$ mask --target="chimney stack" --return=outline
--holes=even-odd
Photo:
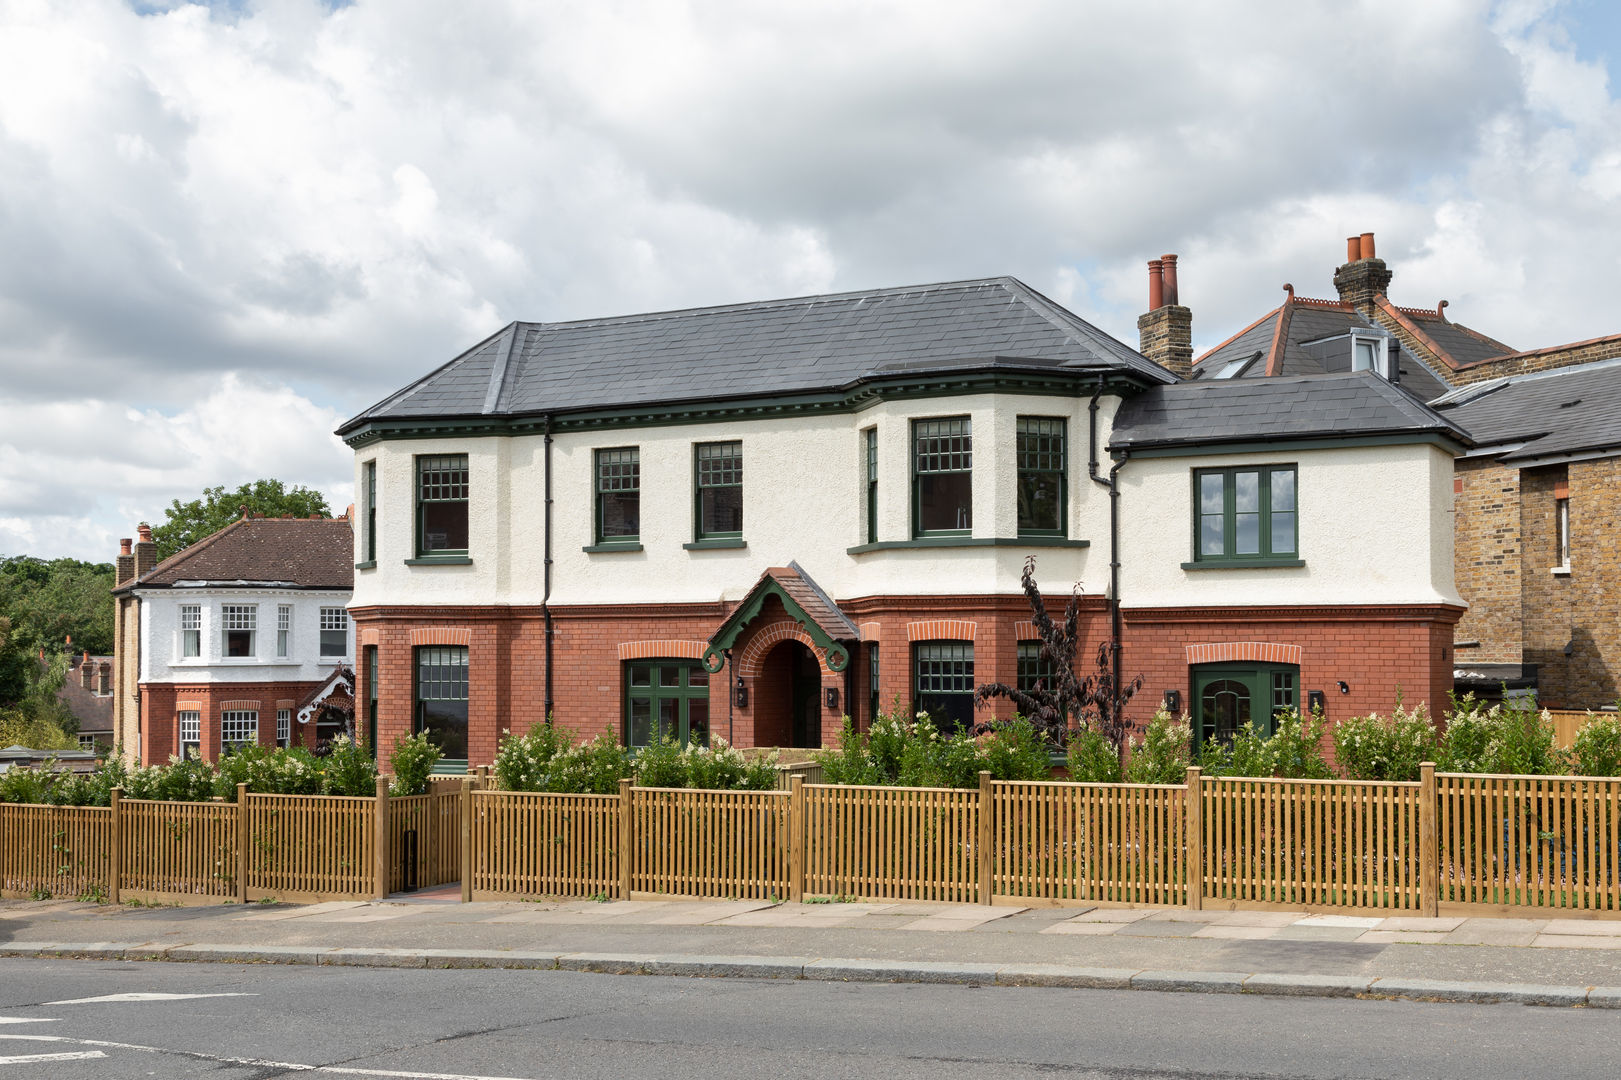
[[[134,558],[131,538],[121,538],[120,543],[120,551],[115,562],[115,585],[122,585],[134,578]]]
[[[1179,304],[1177,273],[1178,255],[1168,254],[1149,262],[1149,311],[1139,318],[1140,350],[1144,356],[1183,379],[1189,377],[1192,365],[1191,310]]]
[[[138,527],[138,539],[134,546],[134,558],[133,577],[138,578],[143,576],[155,567],[157,563],[156,545],[153,539],[150,526],[142,522]]]
[[[1393,277],[1383,260],[1376,258],[1374,232],[1365,233],[1347,238],[1347,262],[1336,270],[1333,280],[1342,302],[1349,304],[1363,314],[1372,318],[1375,297],[1385,295]]]

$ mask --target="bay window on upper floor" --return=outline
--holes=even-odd
[[[931,536],[969,535],[972,528],[972,467],[973,463],[971,419],[966,416],[912,421],[913,447],[913,534],[918,537]]]
[[[738,540],[742,538],[743,518],[743,456],[741,440],[724,442],[697,444],[695,448],[695,492],[696,542]]]
[[[1066,530],[1065,511],[1067,480],[1066,424],[1062,418],[1030,417],[1020,416],[1016,424],[1017,495],[1017,528],[1020,536],[1062,536]]]
[[[417,522],[416,553],[419,558],[467,556],[469,548],[469,467],[467,454],[452,455],[425,455],[417,457]]]

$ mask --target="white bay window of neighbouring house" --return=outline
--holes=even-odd
[[[199,711],[186,710],[177,712],[178,730],[178,744],[179,756],[184,760],[199,756],[201,745],[201,715]]]
[[[277,657],[284,659],[290,657],[293,610],[291,605],[279,605],[277,615]]]
[[[199,658],[201,653],[201,636],[202,618],[200,605],[181,605],[180,612],[181,655],[184,658]]]
[[[221,745],[228,752],[258,742],[258,712],[249,710],[229,710],[222,713],[221,728]]]

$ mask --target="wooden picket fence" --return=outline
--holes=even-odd
[[[617,795],[559,795],[538,793],[470,791],[467,802],[468,843],[464,851],[462,880],[464,900],[533,899],[550,896],[586,898],[612,896],[620,892],[621,797]]]
[[[246,823],[246,900],[272,898],[298,902],[369,899],[377,894],[377,800],[367,797],[243,794],[242,810]]]
[[[105,896],[112,834],[111,811],[107,808],[76,808],[18,804],[0,804],[0,896],[15,898]]]
[[[461,872],[461,810],[459,786],[452,788],[435,784],[426,795],[395,797],[388,800],[390,867],[389,892],[430,887],[457,881]]]
[[[980,870],[977,852],[982,791],[893,787],[795,786],[803,791],[804,892],[819,895],[969,902],[979,901]]]
[[[622,894],[634,898],[689,896],[749,899],[787,899],[795,876],[789,862],[800,853],[790,835],[790,801],[797,797],[793,792],[741,792],[629,787],[628,780],[622,790],[629,790],[628,831],[620,846],[628,860],[621,864]]]
[[[238,845],[239,808],[225,803],[195,803],[120,799],[112,807],[117,819],[119,866],[119,891],[122,898],[174,903],[192,903],[218,901],[237,897],[239,868]]]

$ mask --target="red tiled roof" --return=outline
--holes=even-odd
[[[180,581],[279,583],[302,588],[352,589],[354,580],[352,523],[347,519],[243,518],[167,559],[135,581],[119,587],[119,593],[138,586],[170,586]]]

